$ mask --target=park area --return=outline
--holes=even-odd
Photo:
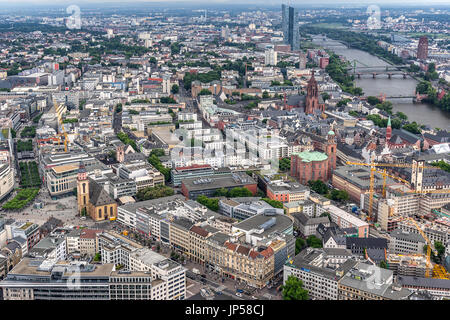
[[[25,188],[34,187],[40,187],[42,182],[41,181],[37,165],[35,161],[30,161],[26,162],[20,162],[19,164],[21,175],[21,181],[20,183],[21,187]]]
[[[16,210],[21,209],[26,206],[32,201],[33,201],[39,192],[39,188],[30,188],[26,189],[19,189],[17,194],[14,198],[7,202],[1,207],[6,210]]]

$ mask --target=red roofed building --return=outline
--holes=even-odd
[[[189,251],[188,253],[190,260],[200,264],[204,264],[206,259],[206,255],[205,251],[206,245],[206,241],[210,234],[207,230],[199,226],[193,225],[189,231]]]

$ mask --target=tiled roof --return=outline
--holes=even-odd
[[[192,226],[190,230],[191,231],[201,236],[202,237],[207,237],[209,233],[204,229],[198,226]]]
[[[90,178],[89,179],[89,201],[95,206],[101,206],[105,205],[114,204],[115,202],[113,198],[104,190],[102,186]]]

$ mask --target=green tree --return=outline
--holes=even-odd
[[[239,197],[249,197],[253,196],[253,193],[248,189],[244,187],[235,187],[228,192],[228,197],[232,198]]]
[[[265,201],[267,203],[273,207],[276,208],[283,209],[284,207],[283,208],[283,203],[281,201],[269,199],[270,198],[262,198],[261,200]]]
[[[339,101],[338,102],[336,106],[339,108],[347,105],[347,103],[351,102],[351,99],[345,98],[347,99],[343,99]]]
[[[177,84],[173,84],[175,85],[172,85],[171,91],[173,94],[177,94],[179,91],[179,86]]]
[[[374,106],[381,103],[381,100],[378,98],[374,96],[369,96],[367,97],[367,101],[370,105]]]
[[[316,248],[322,248],[323,244],[322,245],[322,240],[313,235],[312,235],[307,238],[307,243],[309,247]]]
[[[332,215],[328,212],[324,212],[319,216],[322,217],[328,217],[328,218],[330,222],[332,221],[331,216]]]
[[[337,201],[343,202],[348,200],[349,199],[349,195],[346,190],[341,190],[333,189],[331,192],[331,199]]]
[[[329,99],[330,99],[330,95],[326,92],[323,92],[321,95],[324,101],[325,101]]]
[[[198,95],[200,96],[203,95],[210,95],[212,94],[210,90],[206,89],[202,89],[199,93]]]
[[[154,149],[150,152],[150,156],[155,155],[153,156],[160,157],[165,155],[165,153],[163,149]]]
[[[319,180],[311,180],[307,182],[309,183],[308,184],[311,189],[317,193],[322,194],[326,194],[329,192],[329,188],[328,187],[323,181]]]
[[[284,300],[308,300],[308,291],[303,288],[303,283],[301,280],[294,276],[289,276],[287,280],[284,285],[283,284],[281,288],[282,290],[282,295]]]
[[[402,112],[398,111],[395,115],[400,119],[402,120],[406,120],[408,119],[407,115]]]
[[[155,199],[164,197],[171,196],[174,194],[174,190],[171,188],[167,186],[161,185],[157,185],[159,186],[151,187],[147,187],[138,191],[136,195],[136,198],[140,201]]]
[[[221,197],[221,196],[226,197],[228,194],[228,190],[224,188],[221,188],[217,190],[216,191],[214,195],[214,196]]]
[[[218,212],[219,208],[218,201],[219,203],[219,199],[217,198],[209,198],[203,195],[201,195],[197,197],[196,201],[205,206],[209,209],[213,211]]]
[[[301,238],[297,238],[296,240],[295,247],[295,255],[296,255],[304,248],[306,244],[305,240]]]
[[[387,264],[386,261],[382,260],[382,262],[381,260],[379,266],[380,268],[389,269]]]

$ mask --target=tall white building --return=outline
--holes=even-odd
[[[268,46],[267,45],[265,52],[265,65],[271,65],[275,66],[277,63],[277,52],[274,50],[274,46],[272,45]]]

